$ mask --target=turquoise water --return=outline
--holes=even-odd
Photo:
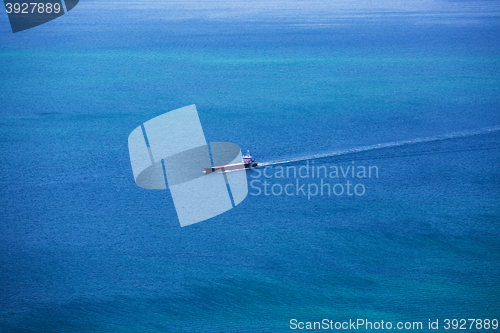
[[[244,13],[237,1],[219,17],[210,6],[186,12],[154,2],[142,7],[137,3],[116,4],[86,1],[56,21],[13,35],[6,20],[1,22],[0,165],[1,170],[0,279],[0,332],[277,332],[290,330],[290,318],[305,321],[364,319],[395,322],[440,320],[458,318],[500,319],[499,166],[500,130],[427,142],[418,139],[500,126],[500,38],[495,4],[469,4],[462,13],[448,7],[426,13],[418,10],[397,14],[372,10],[366,18],[361,10],[317,13],[309,10],[285,12],[275,16],[267,6],[263,13]],[[249,195],[244,202],[225,214],[186,228],[180,228],[169,191],[145,191],[134,184],[127,148],[128,134],[140,124],[164,112],[196,103],[207,141],[233,141],[263,162],[306,157],[407,139],[414,143],[314,160],[316,166],[378,166],[379,177],[353,181],[363,183],[367,191],[361,196]],[[285,186],[290,179],[273,177],[268,182]],[[306,160],[285,164],[297,168],[306,165]],[[248,172],[249,182],[257,174]],[[309,185],[317,180],[300,180]]]

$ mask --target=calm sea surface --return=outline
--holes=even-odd
[[[290,331],[290,320],[306,321],[364,319],[374,322],[422,322],[425,331],[429,320],[439,320],[441,331],[446,318],[500,319],[500,69],[500,22],[497,5],[471,4],[461,12],[445,7],[429,12],[338,11],[280,11],[280,16],[251,7],[247,17],[240,2],[229,2],[219,19],[215,10],[190,4],[185,11],[158,3],[80,1],[70,13],[44,25],[13,35],[4,14],[0,23],[0,332],[277,332]],[[245,201],[225,214],[181,229],[169,191],[144,190],[135,185],[128,156],[127,137],[134,128],[157,115],[191,104],[196,104],[207,141],[233,141],[261,162],[308,157],[382,143],[410,140],[409,144],[283,165],[298,168],[302,166],[377,167],[379,177],[323,179],[333,184],[350,182],[363,185],[364,195],[307,195],[307,185],[320,183],[320,179],[298,179],[305,186],[306,195],[266,195],[252,188]],[[272,177],[266,181],[277,190],[298,180]],[[452,139],[423,142],[419,139],[455,133]],[[259,174],[249,171],[249,185]]]

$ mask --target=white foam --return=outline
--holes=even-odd
[[[296,162],[324,158],[351,154],[393,147],[397,147],[422,143],[446,140],[458,138],[461,138],[490,133],[500,130],[500,124],[499,126],[489,127],[473,130],[469,130],[428,137],[397,141],[377,144],[342,150],[294,158],[260,163],[258,167]]]

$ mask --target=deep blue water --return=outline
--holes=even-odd
[[[469,136],[469,131],[500,126],[500,23],[497,4],[486,2],[455,2],[469,5],[460,13],[452,5],[429,12],[363,12],[286,12],[273,16],[270,10],[246,19],[238,6],[224,13],[237,16],[217,18],[212,9],[167,12],[160,2],[118,4],[84,0],[67,15],[44,25],[13,35],[5,14],[0,23],[0,182],[0,332],[288,332],[290,318],[302,321],[365,319],[373,321],[421,321],[468,318],[500,319],[500,151],[500,130]],[[196,103],[207,141],[233,141],[262,161],[298,158],[387,142],[417,139],[451,133],[465,133],[452,139],[417,143],[315,160],[315,166],[378,166],[379,177],[360,180],[367,190],[363,196],[249,196],[233,210],[209,220],[181,229],[169,192],[144,190],[134,184],[127,148],[127,136],[138,125],[162,113]],[[272,178],[268,182],[285,186],[290,179]],[[306,161],[287,164],[300,168]],[[250,182],[256,171],[248,172]]]

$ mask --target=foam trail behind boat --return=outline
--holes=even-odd
[[[259,167],[263,167],[268,166],[317,159],[352,154],[369,151],[388,148],[430,142],[439,141],[458,138],[462,138],[494,132],[500,130],[500,124],[499,126],[480,128],[482,129],[463,131],[428,137],[406,140],[397,141],[371,145],[348,149],[300,157],[288,159],[259,163]]]

